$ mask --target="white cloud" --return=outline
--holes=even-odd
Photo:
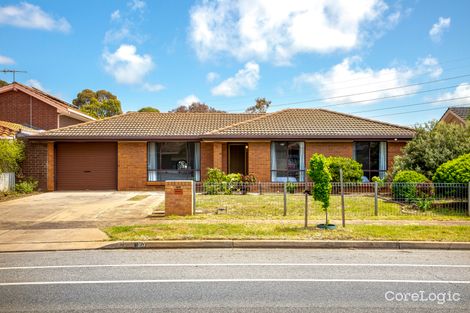
[[[144,89],[145,90],[151,92],[158,92],[164,89],[166,87],[160,84],[156,84],[144,83],[143,87]]]
[[[332,103],[339,103],[363,101],[376,98],[405,95],[417,91],[420,86],[412,86],[404,88],[395,88],[402,86],[411,84],[411,79],[421,75],[426,75],[432,77],[438,76],[442,71],[437,60],[429,56],[423,59],[420,59],[414,67],[390,67],[374,70],[369,67],[360,67],[361,58],[357,57],[346,58],[340,63],[334,66],[326,72],[306,73],[295,78],[294,82],[297,84],[306,84],[312,87],[318,91],[321,97],[328,98],[323,102]],[[381,100],[366,101],[362,104],[370,104]]]
[[[111,20],[119,20],[121,17],[120,11],[118,10],[114,10],[116,11],[113,11],[110,17],[111,17]]]
[[[177,106],[188,106],[192,104],[193,103],[197,102],[201,102],[199,98],[193,94],[189,95],[184,98],[177,101]]]
[[[0,24],[9,25],[24,28],[39,29],[53,31],[68,32],[71,27],[68,21],[64,18],[55,18],[45,12],[38,6],[25,2],[20,3],[22,4],[14,5],[0,6]]]
[[[219,78],[220,77],[218,73],[214,72],[209,72],[206,77],[206,80],[209,82],[213,82]]]
[[[3,65],[10,65],[15,64],[15,61],[11,58],[6,56],[0,55],[0,64]]]
[[[128,1],[128,6],[133,10],[141,10],[145,9],[146,5],[145,1],[141,0],[133,0],[129,2]]]
[[[227,79],[222,82],[218,85],[211,89],[211,93],[214,95],[220,95],[229,97],[234,96],[241,95],[245,89],[251,90],[255,89],[260,77],[259,71],[260,73],[259,65],[253,62],[249,62],[245,64],[244,68],[240,69],[234,76]]]
[[[204,60],[221,53],[231,55],[240,60],[256,59],[261,60],[273,60],[278,64],[284,64],[289,63],[291,57],[298,53],[325,53],[338,50],[348,50],[360,46],[368,36],[370,31],[376,32],[378,28],[388,28],[400,19],[400,15],[395,12],[390,16],[384,16],[389,7],[381,0],[352,1],[348,0],[332,1],[283,1],[261,0],[240,0],[238,1],[205,1],[193,7],[190,12],[191,23],[190,30],[190,39],[199,58]]]
[[[105,70],[113,76],[118,83],[127,84],[134,84],[141,83],[146,75],[153,69],[154,65],[151,56],[147,54],[141,55],[137,54],[137,50],[135,46],[131,45],[126,45],[122,44],[114,53],[104,52],[103,56],[105,63]]]
[[[434,42],[438,42],[441,40],[443,32],[449,29],[451,24],[451,19],[450,17],[446,18],[440,17],[439,18],[438,22],[432,25],[432,27],[429,32],[429,35]]]
[[[28,85],[35,88],[40,90],[45,91],[45,90],[41,83],[37,80],[33,79],[29,79],[27,82]]]
[[[469,98],[456,100],[451,100],[451,105],[469,105],[470,103],[470,83],[463,83],[456,87],[455,91],[445,93],[438,97],[436,100],[447,100],[455,98],[460,98],[467,97]]]

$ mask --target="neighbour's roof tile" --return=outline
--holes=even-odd
[[[470,115],[470,107],[449,107],[449,110],[464,120],[466,120]]]

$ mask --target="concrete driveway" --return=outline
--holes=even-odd
[[[40,194],[9,201],[0,202],[0,250],[6,250],[4,245],[38,243],[99,241],[106,240],[107,236],[97,228],[101,227],[122,224],[144,224],[152,221],[146,217],[164,200],[164,192],[148,192],[88,191],[86,192],[53,192]]]

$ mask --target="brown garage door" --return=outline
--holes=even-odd
[[[117,178],[117,147],[116,143],[56,143],[56,190],[115,190]]]

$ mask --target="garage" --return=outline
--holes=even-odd
[[[117,190],[117,143],[111,143],[93,142],[95,143],[56,143],[56,190]]]

